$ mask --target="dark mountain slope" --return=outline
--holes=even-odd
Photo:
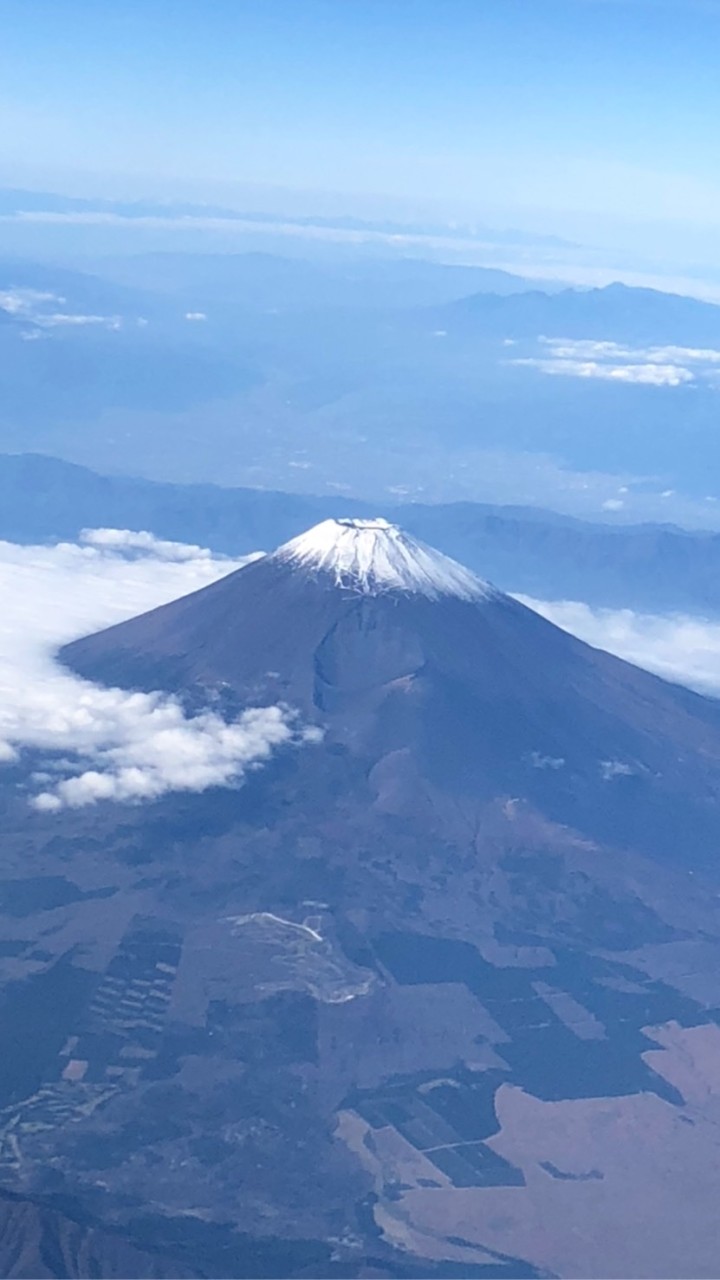
[[[182,1261],[137,1249],[120,1233],[112,1233],[74,1220],[55,1208],[0,1191],[0,1274],[7,1280],[82,1280],[88,1277],[101,1277],[105,1280],[181,1280],[199,1274],[184,1267]]]
[[[373,767],[397,752],[409,753],[421,777],[454,793],[491,794],[515,788],[545,807],[552,818],[622,842],[633,840],[671,855],[678,837],[677,821],[668,819],[670,797],[695,824],[695,846],[714,861],[720,784],[720,705],[673,686],[571,637],[510,598],[484,587],[463,596],[450,584],[446,592],[434,597],[413,579],[416,544],[408,539],[409,557],[393,582],[368,591],[352,562],[338,572],[333,556],[348,538],[357,540],[359,564],[376,555],[381,571],[394,530],[380,521],[329,521],[270,555],[183,599],[64,648],[62,659],[86,678],[127,687],[195,690],[195,698],[220,697],[227,706],[286,701]],[[439,575],[450,562],[436,554]],[[324,561],[321,552],[326,540],[332,545]]]

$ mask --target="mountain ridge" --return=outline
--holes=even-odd
[[[720,614],[720,533],[692,532],[670,525],[594,524],[534,507],[491,506],[474,503],[396,505],[344,498],[203,485],[179,485],[119,476],[103,476],[84,467],[42,455],[0,455],[0,537],[20,542],[75,539],[81,528],[101,525],[150,530],[161,538],[198,543],[228,555],[249,554],[288,540],[316,521],[347,513],[360,517],[373,517],[381,506],[386,517],[407,527],[410,532],[501,584],[507,590],[542,598],[572,598],[595,604],[651,610],[671,609]]]

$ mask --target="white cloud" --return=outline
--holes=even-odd
[[[121,620],[213,581],[245,562],[214,557],[208,550],[156,539],[149,533],[104,529],[84,531],[81,542],[29,548],[0,542],[0,593],[4,605],[0,628],[0,762],[10,766],[29,749],[45,755],[36,784],[43,787],[32,803],[45,810],[88,805],[104,799],[123,801],[155,798],[171,790],[199,791],[209,786],[234,784],[281,745],[313,740],[315,733],[304,729],[290,709],[278,706],[249,709],[232,725],[211,711],[188,717],[177,700],[159,693],[146,694],[101,687],[73,676],[53,660],[53,650],[67,640]]]
[[[634,347],[615,342],[584,339],[552,338],[541,336],[538,342],[547,355],[519,358],[509,362],[536,368],[547,375],[593,378],[648,385],[676,387],[701,379],[716,384],[720,365],[720,350],[712,348],[699,348],[668,344],[643,347]]]
[[[27,288],[13,288],[5,290],[0,290],[0,309],[9,314],[26,317],[32,315],[40,304],[50,302],[63,304],[65,299],[53,293]]]
[[[609,511],[617,511],[623,509],[624,503],[622,499],[616,498],[609,498],[602,503],[602,510]]]
[[[49,311],[45,309],[47,304],[53,304],[57,307],[65,304],[66,299],[54,293],[28,288],[13,288],[0,290],[0,310],[22,319],[31,320],[44,329],[63,327],[85,327],[89,326],[102,327],[116,331],[122,327],[122,318],[116,315],[111,316],[71,313],[60,310]],[[26,340],[39,337],[39,331],[22,332],[21,337]]]
[[[720,350],[712,348],[695,348],[676,345],[659,345],[644,347],[634,347],[610,341],[583,340],[541,337],[540,343],[550,349],[555,358],[581,360],[627,360],[632,362],[653,363],[681,363],[720,364]]]
[[[646,349],[646,357],[651,360],[659,360],[681,361],[685,363],[697,363],[705,365],[720,365],[720,350],[709,348],[691,348],[670,345],[659,347],[653,347]]]
[[[685,684],[705,694],[720,696],[720,623],[686,615],[656,615],[639,613],[629,609],[598,609],[576,601],[541,601],[527,597],[517,597],[546,618],[592,645],[609,651],[674,682]]]
[[[58,782],[53,789],[41,792],[33,802],[38,809],[55,810],[65,807],[82,807],[104,799],[119,801],[154,799],[170,791],[201,791],[209,787],[228,785],[241,779],[246,769],[268,759],[277,746],[311,739],[313,735],[298,729],[292,712],[280,706],[251,708],[230,725],[211,712],[187,718],[176,701],[156,695],[126,695],[117,690],[99,691],[94,686],[90,695],[82,695],[74,716],[61,723],[58,745],[65,745],[64,738],[69,737],[77,751],[93,757],[96,766]]]
[[[558,770],[564,767],[565,763],[565,759],[561,757],[551,757],[533,750],[530,756],[530,762],[534,768],[546,770]]]
[[[35,322],[45,328],[70,327],[102,327],[114,331],[120,331],[123,322],[121,317],[90,314],[62,313],[37,314],[33,317]]]
[[[207,320],[207,316],[206,313],[199,311],[189,311],[185,313],[185,321],[196,322],[202,322]]]
[[[679,386],[694,381],[695,375],[688,369],[679,365],[648,362],[644,364],[631,364],[615,366],[590,365],[586,374],[580,375],[631,383],[659,386]]]
[[[618,777],[626,777],[633,776],[638,770],[624,762],[616,760],[606,760],[600,762],[600,767],[601,775],[604,781],[611,781]]]
[[[512,364],[533,367],[546,374],[589,379],[598,379],[648,385],[677,387],[694,381],[696,376],[688,369],[679,365],[650,363],[636,364],[608,364],[597,361],[572,359],[564,357],[527,357],[514,360]]]
[[[216,576],[220,576],[224,565],[232,565],[228,558],[197,545],[159,539],[150,532],[100,527],[92,529],[83,529],[79,536],[79,543],[84,546],[109,551],[121,552],[125,555],[144,554],[163,561],[183,563],[188,562],[199,562],[211,567],[211,572]],[[259,552],[243,558],[243,564],[263,554]]]

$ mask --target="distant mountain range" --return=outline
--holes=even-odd
[[[560,291],[563,285],[551,280],[541,281],[491,267],[437,263],[412,257],[363,258],[326,262],[279,256],[268,252],[212,254],[165,252],[99,258],[93,266],[102,277],[171,296],[193,297],[205,306],[279,312],[316,311],[324,308],[363,309],[430,307],[476,293],[510,295],[533,289]]]
[[[252,313],[292,313],[327,309],[368,309],[430,307],[480,293],[502,296],[541,288],[553,292],[563,288],[558,282],[533,280],[495,268],[437,263],[414,258],[374,258],[334,262],[321,262],[263,252],[227,253],[181,253],[169,251],[91,258],[80,266],[39,261],[8,255],[0,257],[0,296],[22,289],[61,297],[70,310],[119,313],[124,316],[151,315],[167,320],[176,308],[220,307],[225,315]]]
[[[587,518],[630,483],[635,510],[647,518],[707,521],[720,454],[716,421],[720,307],[688,298],[618,285],[589,290],[561,289],[488,268],[361,256],[313,260],[268,253],[217,254],[151,253],[125,256],[109,253],[82,259],[84,270],[5,255],[0,261],[0,451],[54,454],[105,472],[120,466],[157,479],[194,480],[312,493],[341,492],[387,502],[394,492],[419,501],[495,501],[556,507]]]
[[[0,189],[0,215],[40,214],[81,215],[112,215],[129,220],[148,218],[181,219],[219,219],[271,227],[286,224],[292,226],[353,232],[372,232],[390,236],[424,235],[441,236],[449,240],[475,238],[509,246],[532,245],[559,248],[575,248],[573,243],[553,235],[534,234],[511,228],[499,229],[476,224],[463,224],[415,220],[407,221],[363,218],[350,215],[327,216],[277,212],[265,212],[210,202],[133,200],[91,198],[5,187]]]
[[[0,454],[0,538],[25,542],[75,538],[82,527],[107,526],[150,530],[159,537],[205,545],[218,552],[236,556],[278,545],[320,519],[345,515],[370,516],[382,513],[509,590],[548,599],[576,599],[599,605],[661,611],[680,610],[711,616],[720,616],[720,534],[695,533],[668,526],[591,524],[536,509],[466,503],[429,505],[365,503],[341,497],[317,497],[259,490],[163,484],[119,476],[103,476],[50,457]]]
[[[679,295],[615,283],[602,288],[586,289],[566,289],[550,294],[544,290],[531,289],[510,297],[487,297],[481,294],[456,301],[437,311],[434,318],[452,335],[484,334],[497,337],[533,340],[541,336],[630,343],[641,347],[671,343],[687,347],[720,345],[720,308],[717,304]]]

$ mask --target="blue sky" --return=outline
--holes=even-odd
[[[712,223],[720,218],[720,3],[711,0],[352,0],[32,0],[0,0],[0,176],[3,181],[121,193],[220,194],[236,182],[345,193],[350,197],[388,197],[388,208],[434,202],[450,215],[541,215],[567,234],[569,221]]]

